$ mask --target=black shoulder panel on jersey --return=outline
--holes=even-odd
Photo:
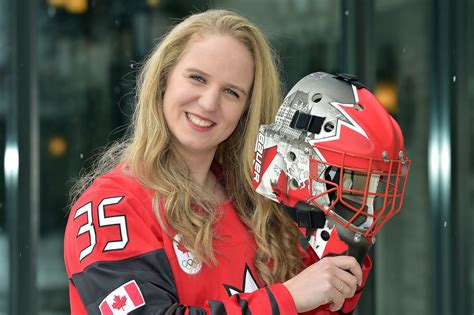
[[[99,306],[103,299],[116,289],[131,280],[135,280],[142,294],[145,301],[146,305],[135,310],[131,314],[184,314],[185,307],[179,304],[177,296],[174,278],[168,259],[163,249],[161,249],[146,254],[120,261],[100,262],[95,263],[89,266],[81,273],[73,275],[70,280],[77,289],[86,308],[89,314],[100,314]],[[195,314],[200,314],[195,307],[194,312],[189,312]]]

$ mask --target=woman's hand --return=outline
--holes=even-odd
[[[330,303],[330,310],[335,311],[341,308],[346,298],[353,297],[358,286],[362,285],[362,270],[355,258],[348,256],[336,256],[334,257],[326,257],[310,266],[294,277],[283,283],[293,297],[297,310],[299,313],[314,309],[321,305]]]

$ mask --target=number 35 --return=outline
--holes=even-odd
[[[117,241],[111,241],[107,242],[103,250],[104,251],[121,250],[128,244],[128,237],[126,219],[125,215],[105,217],[105,207],[111,205],[116,205],[124,198],[120,196],[118,197],[104,198],[97,208],[99,227],[118,225],[120,228],[121,239]],[[92,211],[92,201],[76,210],[74,220],[82,215],[87,215],[87,222],[80,227],[77,236],[87,233],[89,234],[90,244],[80,252],[80,259],[81,261],[90,254],[91,254],[97,243],[96,232],[93,224]]]

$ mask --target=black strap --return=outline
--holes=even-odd
[[[338,73],[334,78],[344,81],[355,86],[359,89],[362,88],[366,88],[366,86],[361,82],[359,80],[355,75],[344,73]]]
[[[314,134],[319,134],[321,130],[325,117],[322,117],[305,113],[304,112],[296,111],[290,123],[290,127],[296,129],[302,130],[310,132]]]
[[[325,224],[326,218],[325,214],[320,210],[316,208],[305,203],[298,203],[294,208],[283,205],[281,205],[282,209],[301,227],[306,228],[312,228],[314,229],[319,228],[323,228]]]

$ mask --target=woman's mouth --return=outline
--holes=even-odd
[[[190,122],[199,127],[206,128],[208,128],[214,125],[215,124],[211,121],[198,116],[190,113],[188,112],[186,112],[186,116]]]

